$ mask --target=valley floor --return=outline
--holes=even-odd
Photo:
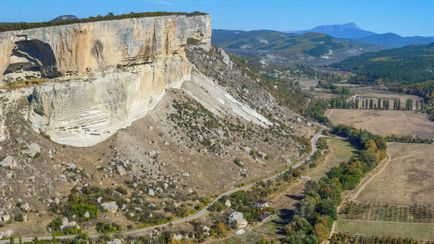
[[[423,138],[429,139],[434,138],[434,123],[427,118],[426,114],[409,111],[383,110],[368,110],[346,109],[329,109],[326,113],[326,115],[335,125],[344,124],[357,128],[366,129],[372,133],[384,136],[395,135],[402,136],[413,135],[417,135]]]

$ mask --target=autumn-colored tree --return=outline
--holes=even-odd
[[[369,151],[375,152],[377,151],[377,147],[376,142],[372,139],[370,139],[366,141],[365,144],[365,149],[367,150],[371,150]]]
[[[316,225],[315,223],[314,229],[316,236],[321,240],[319,241],[324,241],[328,239],[328,231],[327,227],[323,224],[321,223],[317,223]]]
[[[219,222],[218,224],[217,222],[216,229],[216,233],[218,237],[223,237],[227,234],[228,228],[225,223],[221,222]]]

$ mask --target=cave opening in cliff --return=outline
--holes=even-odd
[[[23,79],[36,78],[40,77],[45,78],[52,78],[60,75],[57,69],[55,56],[53,50],[50,45],[41,41],[37,40],[24,40],[15,42],[15,46],[12,52],[9,65],[5,71],[3,75],[12,74],[16,77],[14,78]]]

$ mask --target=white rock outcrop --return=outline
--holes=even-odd
[[[115,204],[117,203],[113,201],[111,202],[105,202],[101,204],[101,207],[106,211],[107,211],[111,213],[115,213],[117,212],[119,208],[117,204]]]
[[[180,88],[184,81],[190,79],[192,67],[185,54],[185,47],[190,41],[206,49],[210,48],[211,32],[211,19],[208,15],[190,16],[180,15],[96,22],[0,33],[0,75],[10,67],[12,58],[21,46],[29,45],[33,47],[34,63],[43,63],[42,71],[47,73],[56,71],[61,77],[58,82],[53,81],[38,87],[33,92],[28,117],[34,129],[59,143],[80,147],[92,146],[108,138],[118,130],[127,127],[134,121],[142,117],[157,105],[167,89]],[[22,44],[33,40],[39,43]],[[3,130],[0,122],[0,132]]]
[[[248,224],[247,220],[244,219],[243,213],[239,212],[234,212],[229,215],[228,221],[231,226],[235,228],[243,228],[247,226]]]
[[[56,71],[62,74],[71,73],[81,74],[91,71],[104,70],[109,67],[133,65],[151,63],[156,59],[176,55],[183,56],[183,47],[191,40],[206,47],[210,47],[211,33],[211,21],[210,16],[204,15],[193,16],[179,15],[169,15],[156,17],[134,18],[73,24],[25,30],[4,32],[0,33],[0,79],[10,65],[20,61],[23,57],[34,64],[42,65],[42,71]]]
[[[17,164],[15,159],[13,158],[15,157],[10,156],[6,156],[4,159],[0,160],[0,167],[1,167],[9,169],[13,169],[17,167]]]

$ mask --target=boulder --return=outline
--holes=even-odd
[[[30,204],[26,202],[26,203],[21,204],[20,209],[23,211],[28,212],[30,209]]]
[[[114,239],[111,241],[107,241],[107,244],[122,244],[122,241],[119,239]]]
[[[148,195],[151,196],[155,196],[155,191],[154,190],[150,188],[148,191]]]
[[[5,212],[3,213],[1,213],[0,216],[0,223],[4,223],[10,220],[11,218],[9,214]]]
[[[16,159],[15,161],[14,157],[10,156],[6,156],[3,160],[0,161],[0,167],[11,169],[16,168],[17,164],[16,163]]]
[[[229,208],[231,207],[231,202],[228,198],[225,203],[225,206]]]
[[[243,213],[239,212],[234,212],[230,214],[228,220],[229,224],[234,228],[243,228],[247,226],[248,224],[247,220],[244,219]]]
[[[113,201],[111,202],[105,202],[101,204],[102,208],[106,211],[110,212],[111,213],[115,213],[117,212],[119,208],[117,204],[115,204],[117,203]]]
[[[6,231],[1,232],[0,230],[0,239],[6,239],[12,237],[13,233],[13,231],[11,230],[8,230]]]
[[[33,158],[38,155],[41,151],[41,147],[37,144],[35,143],[33,143],[29,145],[26,149],[21,152],[29,157]]]

